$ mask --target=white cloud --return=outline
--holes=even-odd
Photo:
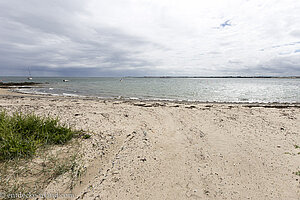
[[[104,70],[111,70],[117,75],[134,75],[143,73],[147,75],[196,75],[259,74],[300,75],[300,59],[296,50],[300,48],[300,2],[296,0],[281,1],[277,0],[225,0],[221,1],[213,0],[208,1],[200,0],[119,0],[101,1],[97,0],[79,1],[67,0],[63,1],[53,0],[42,1],[32,0],[27,1],[15,0],[8,1],[0,0],[0,69],[7,67],[22,68],[24,64],[33,66],[58,69],[65,68],[99,68],[99,77]],[[293,63],[292,67],[288,64],[290,59]]]

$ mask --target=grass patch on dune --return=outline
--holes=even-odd
[[[60,144],[64,144],[75,136],[78,135],[78,131],[74,131],[69,128],[65,125],[59,124],[59,120],[48,117],[40,117],[33,114],[29,114],[15,113],[11,116],[4,111],[0,112],[0,161],[12,159],[16,158],[20,158],[29,157],[35,154],[36,150],[40,147],[47,145]]]
[[[80,140],[89,138],[92,136],[82,131],[73,130],[65,124],[61,124],[57,118],[45,117],[41,117],[34,114],[25,114],[17,112],[10,115],[3,111],[0,114],[0,194],[29,193],[39,193],[51,182],[61,176],[68,181],[71,190],[76,184],[81,176],[85,171],[81,157],[80,151],[81,145]]]
[[[78,183],[81,177],[85,172],[86,168],[85,168],[81,159],[82,155],[78,153],[79,147],[75,141],[75,145],[68,144],[68,149],[60,146],[53,151],[53,147],[46,151],[42,150],[37,152],[37,156],[32,157],[28,159],[23,159],[17,158],[12,160],[8,160],[0,163],[0,194],[5,194],[2,199],[17,199],[8,196],[15,194],[42,194],[45,188],[52,184],[52,186],[58,184],[57,190],[72,190]]]

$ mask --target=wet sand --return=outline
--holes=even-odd
[[[61,120],[78,129],[83,129],[92,133],[92,137],[82,143],[82,151],[87,172],[82,178],[81,182],[72,191],[75,195],[74,199],[300,199],[300,177],[292,173],[300,170],[300,149],[293,146],[300,145],[300,115],[299,104],[286,104],[282,105],[268,104],[228,104],[200,103],[157,102],[107,100],[40,96],[16,94],[0,89],[0,109],[12,111],[34,112],[40,115],[59,116]],[[62,178],[46,187],[45,192],[68,192]]]

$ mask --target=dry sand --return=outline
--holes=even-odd
[[[300,170],[300,148],[296,149],[293,145],[300,145],[300,111],[299,104],[279,106],[273,105],[219,104],[205,103],[192,104],[182,103],[123,101],[54,97],[12,95],[0,93],[0,109],[6,109],[10,111],[19,110],[44,115],[59,116],[65,122],[76,128],[87,130],[93,134],[92,138],[85,140],[82,148],[87,172],[78,185],[74,188],[75,199],[300,199],[300,177],[292,173]],[[59,180],[52,183],[46,188],[44,192],[57,192],[66,193],[64,182]]]

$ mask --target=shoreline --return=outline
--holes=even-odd
[[[70,191],[67,186],[63,175],[44,188],[44,193],[74,193],[74,199],[93,199],[97,197],[103,199],[187,199],[191,197],[203,199],[245,199],[249,198],[258,199],[264,198],[271,199],[298,199],[300,195],[300,177],[296,174],[300,169],[300,150],[294,146],[300,144],[300,104],[207,103],[124,100],[120,99],[110,100],[94,98],[63,97],[39,95],[27,95],[0,90],[0,107],[10,113],[17,111],[45,116],[59,117],[62,121],[75,129],[84,130],[92,134],[91,138],[81,142],[82,147],[77,151],[81,153],[86,172],[81,178],[80,182]]]
[[[114,97],[109,98],[90,96],[75,96],[61,95],[45,94],[23,93],[24,92],[11,91],[7,88],[0,88],[0,97],[11,96],[21,97],[22,96],[30,97],[49,98],[75,99],[90,100],[109,101],[116,102],[114,101],[123,102],[131,102],[135,103],[139,102],[152,103],[158,102],[159,103],[167,103],[182,104],[186,105],[197,104],[203,105],[208,104],[223,105],[221,104],[228,105],[248,105],[252,107],[260,106],[261,107],[300,107],[300,102],[290,102],[292,103],[286,102],[219,102],[215,101],[211,102],[207,101],[206,102],[202,101],[177,100],[166,100],[160,99],[162,100],[156,99],[158,100],[146,99],[141,99],[119,98],[112,98]]]

